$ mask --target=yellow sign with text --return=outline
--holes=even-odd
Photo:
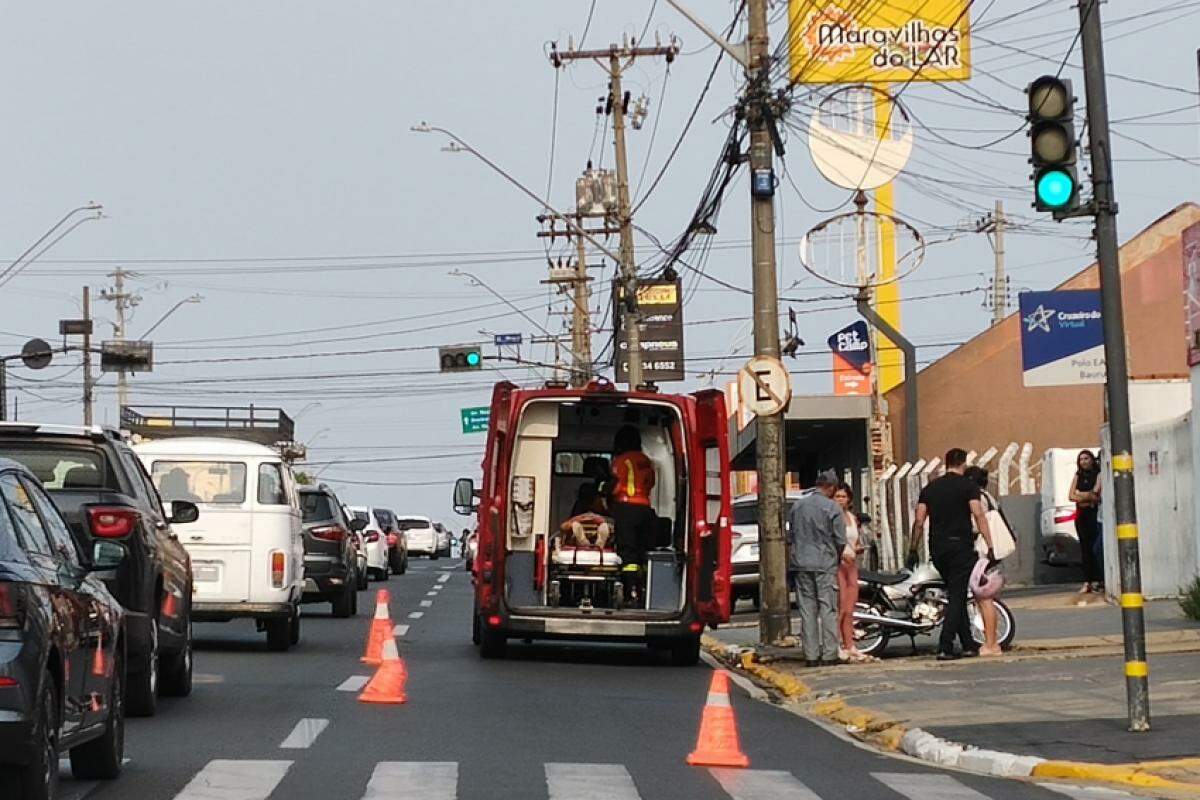
[[[789,11],[790,68],[793,82],[811,84],[937,82],[962,81],[970,79],[970,0],[844,0],[835,3],[822,0],[790,0]]]

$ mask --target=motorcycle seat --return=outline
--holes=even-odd
[[[885,573],[866,571],[859,571],[859,577],[860,581],[878,584],[888,586],[899,584],[908,580],[910,576],[908,573]]]

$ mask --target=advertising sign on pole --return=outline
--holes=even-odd
[[[863,396],[871,394],[870,374],[872,367],[869,330],[866,321],[859,320],[835,333],[827,339],[833,356],[834,393],[838,396]]]
[[[858,3],[845,0],[789,0],[790,69],[793,82],[810,84],[935,82],[964,81],[971,78],[969,0],[894,0],[884,3]]]
[[[460,409],[462,433],[466,434],[473,433],[486,432],[487,430],[490,418],[490,407],[485,406],[483,407],[470,407]]]
[[[1200,364],[1200,222],[1184,230],[1182,237],[1184,258],[1185,318],[1187,326],[1188,360],[1189,367]]]
[[[638,281],[637,301],[641,319],[640,329],[640,345],[644,380],[656,383],[684,380],[684,338],[681,281]],[[624,314],[619,313],[623,298],[620,284],[615,284],[613,293],[615,330],[615,363],[616,383],[628,382],[628,343],[620,322]]]
[[[1105,383],[1106,377],[1100,290],[1060,290],[1044,292],[1024,292],[1019,295],[1024,386],[1029,387],[1062,386]]]

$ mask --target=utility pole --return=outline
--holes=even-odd
[[[778,358],[780,354],[776,265],[773,157],[777,139],[770,79],[771,60],[769,41],[767,0],[748,0],[747,74],[749,78],[743,103],[750,134],[752,274],[755,355]],[[765,645],[778,645],[790,632],[790,608],[786,572],[786,548],[784,536],[785,481],[784,412],[757,418],[756,454],[757,458],[760,547],[760,642]]]
[[[0,359],[0,421],[8,421],[7,395],[7,362]]]
[[[101,290],[101,298],[115,303],[116,321],[114,328],[114,339],[119,342],[126,341],[126,312],[140,303],[141,296],[125,290],[124,278],[135,277],[137,274],[120,267],[107,275],[114,279],[114,289]],[[118,408],[117,413],[119,422],[122,409],[128,404],[128,377],[126,371],[122,370],[118,372],[117,400]]]
[[[92,322],[90,300],[90,287],[84,285],[82,308],[85,327],[82,339],[83,345],[83,390],[84,424],[90,427],[93,423],[93,393],[91,347],[91,328]]]
[[[1119,564],[1129,731],[1139,732],[1150,730],[1148,679],[1138,537],[1126,350],[1116,221],[1117,209],[1112,170],[1112,158],[1102,34],[1100,0],[1080,0],[1079,8],[1090,156],[1094,196],[1093,204],[1102,305],[1107,380],[1106,384],[1114,494],[1113,503]]]
[[[576,239],[577,245],[575,282],[572,288],[573,293],[572,326],[572,347],[574,366],[571,375],[571,386],[578,388],[585,386],[590,378],[592,357],[591,344],[590,291],[588,286],[586,240],[581,234]]]
[[[639,57],[665,57],[669,64],[680,51],[677,45],[641,47],[627,41],[621,46],[614,44],[606,50],[577,50],[559,51],[556,47],[551,50],[551,62],[557,68],[570,61],[585,59],[600,62],[607,60],[610,92],[607,104],[612,113],[617,177],[617,220],[620,238],[620,272],[625,301],[622,322],[627,347],[628,383],[632,390],[644,383],[637,304],[637,280],[632,221],[632,206],[629,194],[628,162],[625,135],[626,98],[622,82],[623,71]]]
[[[1003,201],[996,200],[994,213],[982,219],[976,226],[976,232],[992,234],[992,241],[995,257],[994,275],[992,281],[989,301],[992,312],[992,325],[998,324],[1008,315],[1008,290],[1005,261],[1005,237],[1006,220]]]

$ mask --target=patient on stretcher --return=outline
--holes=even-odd
[[[561,524],[558,538],[559,546],[607,549],[613,536],[613,522],[605,514],[607,510],[605,498],[594,484],[582,484],[579,489],[579,493],[573,511],[574,515]]]

